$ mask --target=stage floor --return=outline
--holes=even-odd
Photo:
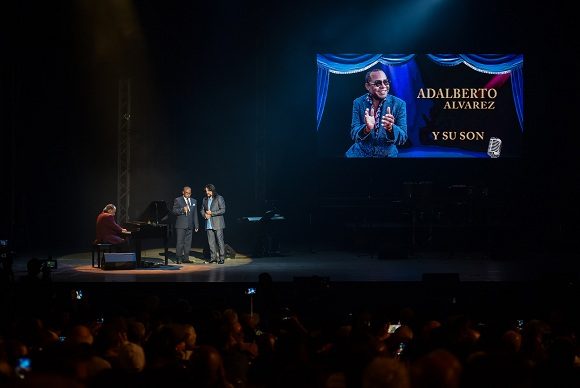
[[[439,252],[418,252],[406,258],[394,258],[386,259],[359,252],[328,250],[311,251],[297,248],[275,257],[254,258],[238,253],[235,259],[227,259],[224,265],[204,264],[201,248],[193,248],[191,258],[195,263],[177,264],[172,260],[165,266],[162,247],[142,251],[142,260],[148,267],[128,270],[105,270],[91,266],[91,252],[75,252],[52,257],[58,261],[58,268],[51,272],[52,282],[214,282],[235,283],[256,282],[260,273],[268,272],[276,282],[290,282],[299,277],[323,276],[334,282],[420,282],[425,274],[457,274],[461,282],[513,282],[541,280],[547,276],[565,276],[578,278],[579,268],[578,262],[570,255],[529,255],[524,258],[495,260],[483,254],[470,252],[466,253],[456,252],[452,255]],[[31,255],[21,255],[14,260],[13,271],[16,279],[26,274],[26,264]],[[170,258],[175,254],[170,251]]]

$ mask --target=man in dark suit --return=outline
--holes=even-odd
[[[225,223],[224,216],[226,209],[225,201],[223,197],[216,192],[214,184],[207,184],[205,187],[206,197],[203,198],[202,205],[200,212],[202,216],[206,221],[206,228],[210,252],[210,263],[224,264],[225,254],[225,246],[224,242],[223,229],[225,229]]]
[[[121,236],[128,236],[130,232],[118,225],[115,220],[116,208],[115,204],[107,204],[101,213],[97,216],[96,225],[96,238],[94,243],[106,243],[113,244],[118,251],[123,251],[128,249],[128,240]]]
[[[189,254],[191,249],[192,239],[192,232],[194,228],[196,233],[199,229],[199,225],[196,202],[195,198],[191,198],[191,187],[185,186],[182,192],[182,196],[175,198],[172,211],[176,218],[175,226],[176,234],[176,263],[192,263],[189,259]]]
[[[376,68],[368,71],[365,77],[365,86],[367,93],[354,100],[353,105],[351,127],[351,137],[354,143],[344,155],[349,158],[369,158],[398,157],[398,146],[402,145],[408,140],[407,125],[406,102],[401,99],[390,94],[390,82],[382,69]]]

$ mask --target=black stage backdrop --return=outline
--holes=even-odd
[[[29,2],[9,5],[4,13],[5,45],[2,54],[2,202],[7,210],[2,218],[1,239],[9,239],[17,250],[34,249],[44,251],[86,248],[93,237],[95,217],[106,203],[116,202],[117,160],[118,79],[132,78],[131,206],[129,214],[133,219],[153,200],[173,201],[185,184],[192,185],[195,198],[201,198],[203,185],[212,182],[227,200],[230,237],[235,233],[235,218],[245,215],[255,215],[276,206],[299,231],[312,219],[315,224],[326,217],[320,204],[326,198],[397,197],[404,191],[404,181],[431,181],[440,186],[462,183],[483,185],[508,204],[516,204],[530,229],[520,232],[532,236],[550,234],[546,241],[560,243],[573,235],[578,216],[575,159],[577,65],[572,60],[577,52],[571,20],[574,12],[531,5],[525,2],[479,2],[469,5],[462,1],[416,1],[413,7],[395,2],[366,3],[335,1],[309,2],[218,2],[206,3],[178,1],[141,2],[91,1]],[[315,122],[316,74],[315,53],[444,53],[525,53],[525,125],[523,158],[510,160],[323,160],[316,155]]]

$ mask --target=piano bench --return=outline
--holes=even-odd
[[[107,243],[93,243],[92,246],[92,266],[94,269],[95,265],[95,253],[97,256],[97,267],[99,268],[101,267],[101,263],[104,262],[104,253],[107,252],[112,252],[112,248],[113,244]]]

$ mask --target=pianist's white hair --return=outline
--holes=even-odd
[[[111,210],[116,210],[116,206],[113,204],[108,204],[104,207],[103,212],[109,212]]]

